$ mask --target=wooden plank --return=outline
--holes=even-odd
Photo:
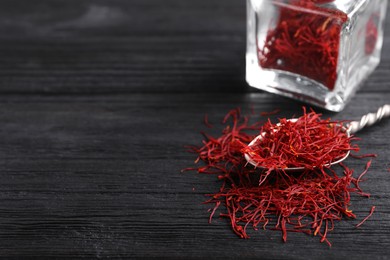
[[[264,93],[232,94],[208,94],[180,93],[174,94],[86,95],[43,96],[39,95],[14,95],[0,96],[0,171],[2,178],[0,185],[0,257],[42,256],[95,257],[162,257],[173,258],[248,257],[269,259],[282,258],[331,258],[382,259],[390,254],[390,210],[389,146],[390,121],[386,121],[360,133],[362,152],[378,153],[379,157],[375,161],[362,187],[373,195],[371,199],[354,197],[351,207],[360,219],[367,215],[371,205],[377,205],[377,210],[371,219],[358,230],[353,227],[359,220],[346,220],[337,224],[336,230],[328,236],[334,245],[331,250],[317,238],[299,234],[289,234],[288,243],[281,242],[281,233],[269,231],[251,232],[251,240],[240,240],[230,229],[227,221],[215,219],[212,225],[208,224],[207,205],[200,204],[205,200],[204,194],[216,191],[220,185],[215,177],[190,173],[180,173],[180,169],[193,165],[194,156],[185,152],[184,145],[200,143],[203,113],[209,113],[210,122],[216,124],[230,108],[239,106],[249,112],[251,104],[257,111],[271,111],[278,107],[282,109],[280,116],[290,116],[301,113],[301,105],[290,100]],[[388,94],[378,93],[359,93],[355,101],[349,105],[343,113],[336,114],[323,111],[325,115],[340,119],[356,119],[388,101]],[[364,161],[349,159],[347,163],[359,171],[364,168]]]

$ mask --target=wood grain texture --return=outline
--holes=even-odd
[[[257,111],[283,110],[279,116],[289,117],[300,112],[303,104],[248,88],[244,80],[245,24],[245,2],[237,0],[216,1],[158,0],[65,1],[61,0],[21,1],[6,0],[0,4],[0,258],[63,257],[138,258],[147,257],[189,259],[211,258],[302,259],[386,259],[390,254],[390,169],[390,120],[360,132],[362,152],[379,153],[362,187],[373,195],[370,199],[354,197],[351,207],[360,219],[367,215],[371,205],[378,207],[372,218],[359,229],[353,227],[359,220],[342,221],[329,236],[334,245],[331,250],[317,238],[299,234],[289,234],[288,243],[283,243],[278,232],[265,231],[253,232],[250,240],[240,240],[231,230],[226,221],[217,219],[208,225],[208,205],[203,205],[204,195],[220,188],[216,177],[189,173],[180,173],[180,169],[193,165],[194,156],[186,153],[183,145],[200,143],[203,115],[208,112],[211,123],[217,123],[229,109],[239,106],[248,111],[252,104]],[[388,18],[382,63],[343,112],[338,114],[322,111],[325,115],[340,119],[356,119],[390,101],[390,22]],[[349,159],[347,163],[358,171],[364,168],[364,161]]]
[[[320,258],[361,258],[384,259],[390,252],[390,202],[389,144],[390,121],[386,121],[360,133],[363,152],[374,152],[379,154],[363,187],[373,195],[371,199],[354,197],[352,208],[361,220],[367,214],[371,205],[377,205],[377,210],[371,219],[360,229],[353,228],[358,220],[338,222],[336,230],[328,236],[334,245],[331,250],[316,238],[300,234],[289,234],[289,243],[282,243],[279,232],[262,231],[251,233],[251,240],[242,240],[235,236],[226,221],[216,219],[212,225],[208,224],[207,206],[202,204],[204,194],[218,190],[219,184],[215,177],[190,173],[181,174],[179,170],[193,164],[194,156],[184,152],[184,145],[200,143],[203,114],[209,113],[211,122],[217,123],[229,108],[240,106],[247,111],[252,103],[257,111],[270,111],[277,107],[283,108],[282,117],[300,113],[300,105],[287,99],[264,93],[240,94],[178,94],[67,96],[11,95],[0,98],[0,137],[0,170],[2,178],[0,185],[0,256],[7,257],[33,256],[158,257],[202,258],[207,257],[290,258],[305,259],[313,257]],[[341,114],[324,113],[339,119],[354,119],[378,105],[388,101],[388,96],[376,93],[360,93],[354,102]],[[364,168],[364,162],[350,159],[348,164],[360,170]]]

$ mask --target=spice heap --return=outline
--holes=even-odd
[[[332,122],[328,119],[323,121],[319,115],[314,112],[306,113],[304,108],[304,115],[294,120],[280,119],[278,124],[273,124],[268,120],[261,129],[261,135],[254,144],[245,148],[244,152],[249,155],[254,163],[260,166],[271,170],[296,167],[303,167],[307,169],[312,169],[323,166],[342,158],[350,151],[358,151],[359,147],[351,145],[352,138],[346,134],[346,128],[343,127],[342,122]]]
[[[337,68],[339,52],[341,29],[348,19],[348,15],[341,11],[327,8],[317,5],[334,1],[324,0],[290,0],[288,1],[276,1],[274,5],[279,5],[279,17],[275,25],[267,34],[264,45],[258,52],[260,66],[266,69],[274,69],[286,71],[299,74],[321,83],[331,90],[334,88],[337,77]]]
[[[220,206],[224,204],[224,209],[218,216],[228,218],[233,231],[241,238],[249,238],[247,231],[250,225],[256,230],[260,227],[265,229],[272,224],[272,230],[281,230],[283,241],[287,241],[287,232],[298,232],[320,236],[320,241],[331,245],[327,237],[328,232],[334,229],[335,221],[341,221],[343,217],[352,218],[356,217],[350,208],[350,199],[351,193],[369,197],[360,187],[360,182],[370,166],[372,161],[367,162],[365,169],[357,178],[353,176],[354,170],[341,163],[333,167],[325,165],[343,155],[347,150],[358,151],[359,147],[350,143],[354,138],[346,137],[342,130],[342,122],[322,120],[319,114],[314,112],[306,113],[294,123],[280,118],[280,125],[272,124],[269,120],[262,126],[260,122],[250,124],[249,116],[241,116],[241,109],[234,109],[227,114],[222,122],[224,126],[220,137],[213,137],[203,132],[205,138],[201,147],[189,146],[189,151],[198,154],[196,162],[203,161],[204,165],[183,170],[195,170],[201,173],[216,174],[222,182],[219,191],[207,196],[211,197],[205,202],[215,204],[210,210],[210,222]],[[248,152],[248,145],[258,134],[266,132],[262,139],[262,143],[271,146],[267,148],[256,146],[250,152],[260,157],[254,158],[261,163],[267,162],[263,167],[275,169],[261,171],[247,164],[243,154]],[[298,163],[307,167],[303,172],[288,173],[279,168],[296,165]],[[370,213],[358,226],[362,224],[375,211],[373,206]],[[208,127],[212,127],[206,116],[205,123]],[[375,157],[375,155],[359,156],[358,158]],[[317,155],[319,160],[314,160]],[[316,137],[316,141],[311,140]]]

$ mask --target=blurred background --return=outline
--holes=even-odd
[[[104,93],[180,91],[201,91],[206,89],[213,91],[241,91],[247,87],[244,78],[244,66],[246,15],[245,1],[229,0],[222,2],[216,0],[198,1],[188,1],[168,0],[163,2],[156,0],[116,0],[108,1],[90,0],[78,1],[48,0],[36,1],[6,0],[1,2],[0,15],[0,58],[0,91],[4,93],[38,92],[47,93]]]

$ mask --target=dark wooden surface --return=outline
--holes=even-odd
[[[251,232],[251,240],[241,240],[233,233],[225,220],[217,220],[208,225],[207,205],[201,205],[205,193],[216,191],[220,185],[213,176],[179,172],[182,168],[192,165],[195,156],[185,153],[183,145],[200,143],[203,114],[208,113],[211,121],[217,122],[229,109],[239,106],[247,110],[252,104],[258,112],[282,108],[281,116],[298,115],[303,104],[248,88],[244,80],[245,24],[245,2],[237,0],[218,1],[214,0],[191,1],[187,0],[77,1],[44,0],[40,1],[0,1],[0,257],[89,257],[244,258],[272,259],[279,258],[313,259],[385,259],[390,257],[390,171],[390,120],[360,132],[362,152],[379,154],[362,187],[373,195],[368,199],[354,197],[351,207],[361,220],[373,204],[378,208],[371,219],[358,230],[353,227],[358,221],[341,221],[329,236],[333,244],[332,250],[318,242],[319,238],[290,233],[288,243],[283,243],[278,232],[267,231]],[[319,110],[328,116],[339,119],[354,119],[390,101],[390,20],[388,18],[382,63],[343,112],[337,114]],[[359,170],[364,168],[364,162],[348,158],[348,164]]]

